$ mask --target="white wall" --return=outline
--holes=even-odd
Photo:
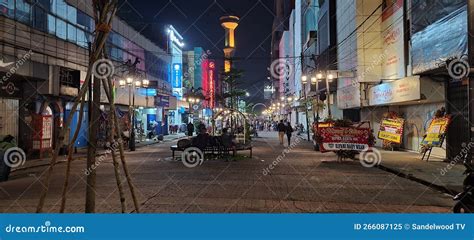
[[[370,17],[371,13],[380,5],[381,0],[357,0],[353,1],[341,0],[337,0],[337,23],[338,55],[338,69],[344,71],[357,71],[357,78],[340,78],[338,81],[338,89],[352,84],[354,81],[373,82],[381,81],[383,52],[382,50],[381,19],[381,7]],[[365,23],[357,30],[355,34],[350,34],[358,27],[365,21]]]

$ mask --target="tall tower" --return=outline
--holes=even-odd
[[[239,17],[232,15],[227,15],[220,18],[221,25],[225,30],[226,31],[225,44],[224,52],[225,56],[224,68],[225,72],[230,72],[230,71],[232,67],[231,59],[233,56],[235,49],[235,35],[234,37],[235,29],[238,27]]]

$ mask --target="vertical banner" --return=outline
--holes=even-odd
[[[175,88],[182,88],[182,65],[178,63],[174,63],[172,69],[172,87]]]
[[[214,108],[215,102],[215,62],[213,61],[209,61],[208,75],[209,81],[208,80],[209,88],[209,106],[211,109]]]
[[[382,15],[382,25],[383,33],[382,33],[384,49],[383,55],[384,57],[382,69],[384,79],[398,79],[406,77],[405,63],[404,28],[404,9],[403,0],[383,0],[385,2]]]

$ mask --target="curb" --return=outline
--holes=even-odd
[[[50,166],[49,162],[45,163],[39,164],[38,165],[34,165],[23,167],[12,169],[11,172],[12,173],[23,171],[31,169]],[[187,136],[185,136],[174,139],[161,141],[153,142],[146,144],[144,144],[137,148],[152,146],[150,145],[155,145],[161,143],[171,142],[177,140],[179,140],[186,137]],[[59,164],[66,163],[67,161],[67,159],[62,159],[64,160],[58,160],[54,166],[58,165]],[[82,160],[84,160],[87,159],[83,156],[76,158],[72,161]],[[50,160],[50,158],[46,159],[36,159],[31,161],[37,161]],[[98,151],[97,156],[100,156],[104,154],[103,152],[99,152]]]
[[[407,174],[397,169],[387,167],[382,165],[378,165],[377,168],[384,171],[391,173],[399,177],[400,177],[419,183],[437,191],[447,194],[453,197],[457,194],[459,193],[459,192],[453,189],[448,188],[444,186],[438,185],[422,179],[414,176],[411,174]]]

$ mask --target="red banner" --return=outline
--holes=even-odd
[[[362,128],[340,127],[331,127],[327,128],[323,128],[319,129],[322,142],[320,146],[321,152],[336,151],[344,150],[346,151],[351,150],[360,152],[369,150],[369,135],[371,134],[371,130],[368,128]]]

